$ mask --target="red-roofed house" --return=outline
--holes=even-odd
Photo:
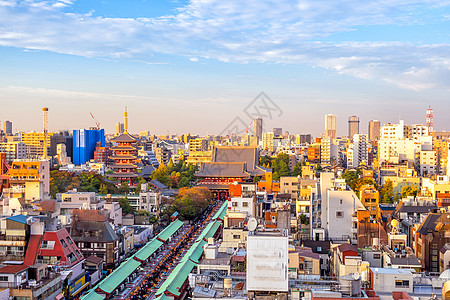
[[[52,265],[61,265],[71,267],[75,265],[84,260],[84,258],[81,252],[71,237],[66,229],[61,229],[57,231],[51,231],[45,232],[40,247],[38,251],[38,263],[46,263]]]

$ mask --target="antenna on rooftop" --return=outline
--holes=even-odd
[[[43,113],[43,128],[44,132],[43,151],[43,159],[46,160],[47,158],[47,144],[48,126],[48,107],[45,107],[42,109]]]
[[[428,129],[429,136],[430,135],[432,135],[433,131],[433,108],[432,110],[431,106],[430,104],[426,112],[426,126]]]

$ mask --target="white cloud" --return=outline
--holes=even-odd
[[[202,57],[227,62],[245,63],[249,62],[303,64],[321,67],[358,78],[382,80],[404,88],[419,90],[434,87],[449,88],[449,52],[450,44],[419,45],[396,42],[337,43],[319,42],[323,38],[335,34],[354,30],[355,26],[386,25],[406,25],[425,22],[424,11],[450,5],[450,1],[434,0],[423,1],[415,0],[377,0],[371,1],[349,0],[300,0],[296,1],[280,0],[247,0],[244,5],[241,0],[193,0],[187,5],[178,9],[178,14],[156,18],[107,18],[86,14],[66,13],[64,8],[73,4],[71,0],[47,1],[14,1],[0,0],[0,45],[50,51],[90,57],[123,58],[147,60],[155,53],[182,55],[195,62]],[[443,13],[441,19],[449,15]]]

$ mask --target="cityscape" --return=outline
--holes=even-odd
[[[450,0],[369,0],[363,1],[319,0],[0,0],[0,255],[0,300],[450,300],[450,79]]]
[[[8,299],[369,299],[448,299],[450,291],[450,132],[434,130],[433,107],[424,108],[424,124],[407,124],[402,120],[395,124],[382,124],[377,119],[362,125],[358,116],[348,116],[347,136],[337,136],[337,115],[325,114],[323,132],[318,138],[306,133],[290,133],[280,128],[266,129],[264,117],[258,117],[241,129],[239,120],[234,120],[221,135],[155,135],[147,131],[133,132],[127,106],[123,108],[123,118],[118,119],[115,132],[107,134],[93,114],[90,128],[50,133],[51,107],[41,109],[42,130],[29,132],[14,131],[14,121],[3,121],[0,144],[1,178],[0,297]],[[276,112],[280,107],[262,92],[247,108]]]

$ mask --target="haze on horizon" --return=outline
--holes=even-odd
[[[244,108],[263,90],[282,110],[282,115],[266,123],[266,129],[280,127],[293,133],[310,133],[318,137],[323,130],[325,114],[337,114],[339,135],[346,135],[348,116],[357,115],[361,121],[360,130],[366,133],[368,120],[396,123],[400,117],[407,123],[425,123],[425,111],[429,104],[434,108],[435,130],[450,130],[448,95],[450,84],[450,35],[450,0],[415,1],[411,0],[374,1],[248,0],[245,6],[238,0],[145,1],[141,0],[120,1],[59,0],[37,1],[0,0],[0,88],[0,121],[11,120],[15,130],[42,130],[42,107],[49,107],[49,130],[87,128],[94,125],[90,112],[109,133],[114,132],[116,123],[122,120],[124,106],[128,107],[131,133],[147,129],[153,134],[218,134],[237,116],[246,122]]]

